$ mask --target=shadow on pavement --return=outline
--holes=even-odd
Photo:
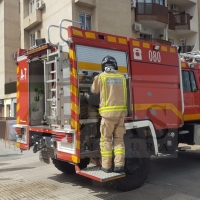
[[[0,161],[0,166],[9,165],[11,163],[1,163]]]
[[[8,168],[0,169],[0,174],[2,172],[15,171],[21,170],[30,169],[37,168],[35,167],[22,167],[18,168]]]
[[[6,154],[4,155],[0,155],[0,157],[11,157],[14,156],[12,157],[18,156],[22,156],[24,154]]]
[[[90,194],[92,194],[92,195],[102,199],[104,200],[109,199],[112,197],[116,196],[122,192],[115,190],[112,182],[107,182],[101,183],[90,179],[76,174],[70,174],[68,175],[61,172],[61,174],[57,174],[48,178],[57,182],[72,186],[73,187],[86,188],[90,190]]]
[[[0,182],[1,181],[13,180],[11,178],[0,178]]]

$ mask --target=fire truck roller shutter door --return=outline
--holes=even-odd
[[[80,45],[76,45],[76,50],[78,69],[80,71],[84,71],[97,72],[101,73],[102,71],[101,63],[103,57],[104,59],[105,55],[109,55],[115,58],[117,62],[119,69],[118,67],[118,72],[119,72],[123,74],[127,74],[128,70],[127,69],[127,57],[126,52],[114,50],[107,49],[101,48],[92,47]]]

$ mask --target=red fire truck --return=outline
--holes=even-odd
[[[48,30],[48,43],[43,39],[36,39],[36,47],[26,50],[21,49],[18,51],[17,66],[17,124],[15,125],[17,146],[22,150],[33,149],[33,153],[40,152],[40,159],[49,164],[51,159],[56,168],[67,174],[74,173],[102,182],[113,181],[118,190],[126,191],[141,187],[148,175],[150,163],[150,156],[160,153],[172,153],[176,151],[180,137],[182,142],[189,143],[198,142],[198,133],[190,136],[191,123],[183,126],[184,120],[196,120],[200,118],[200,111],[198,98],[199,90],[187,93],[183,96],[183,86],[182,81],[181,64],[176,47],[159,44],[141,40],[76,28],[71,26],[66,28],[62,25],[64,21],[70,21],[64,19],[58,25],[49,25]],[[115,57],[119,66],[119,70],[127,79],[128,109],[128,114],[125,119],[126,134],[124,135],[125,149],[125,173],[105,173],[100,170],[101,164],[101,159],[99,143],[100,139],[100,124],[101,118],[98,112],[99,102],[99,95],[90,93],[90,89],[94,76],[101,72],[101,60],[107,55]],[[51,42],[50,32],[51,28],[59,28],[61,42],[55,44]],[[192,71],[199,80],[199,70],[184,68],[183,75]],[[184,116],[184,102],[188,107]],[[67,36],[63,37],[63,29]],[[196,114],[192,114],[195,110]]]
[[[200,86],[200,53],[198,50],[197,52],[187,53],[181,54],[181,58],[182,62],[181,61],[182,71],[182,82],[183,86],[184,102],[184,124],[179,130],[179,137],[178,139],[179,143],[185,143],[191,145],[199,145],[200,143],[200,122],[199,124],[200,116],[200,90],[199,92]]]

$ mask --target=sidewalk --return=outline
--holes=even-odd
[[[38,160],[39,160],[39,156],[38,154],[34,154],[32,150],[32,149],[28,151],[25,151],[21,152],[19,148],[16,147],[14,142],[2,140],[0,140],[0,162],[9,160],[22,159],[20,158],[33,157],[38,156]]]

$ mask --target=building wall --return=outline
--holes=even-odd
[[[11,100],[8,98],[13,97],[17,96],[16,95],[15,93],[7,95],[5,95],[4,86],[5,83],[12,82],[16,81],[16,61],[13,56],[13,55],[17,50],[20,46],[20,21],[19,0],[4,0],[0,1],[0,54],[0,58],[1,62],[0,69],[0,78],[1,82],[0,87],[0,99],[4,99]],[[6,112],[5,111],[5,107],[4,107],[0,109],[0,116],[7,116]],[[11,111],[14,112],[14,110]]]
[[[199,21],[198,19],[198,27],[200,32],[200,1],[197,1],[198,17]],[[198,31],[198,38],[199,44],[198,42],[200,48],[200,34]]]
[[[96,17],[97,31],[105,32],[107,33],[119,35],[128,37],[132,37],[132,30],[131,26],[132,22],[131,13],[131,5],[129,0],[118,0],[116,4],[116,0],[110,0],[105,2],[105,0],[97,0],[96,3],[96,7],[99,9],[96,9],[96,14],[95,12]]]
[[[1,29],[0,34],[0,58],[1,62],[0,71],[0,78],[1,82],[0,87],[0,99],[4,99],[4,90],[5,74],[5,57],[4,42],[5,44],[4,39],[4,1],[0,1],[0,31]]]
[[[78,2],[75,3],[75,0],[57,1],[55,4],[55,0],[42,0],[46,7],[40,11],[42,15],[42,22],[32,28],[24,29],[24,21],[28,17],[30,17],[28,13],[28,0],[20,0],[21,8],[22,12],[20,17],[21,21],[21,48],[30,48],[30,34],[38,32],[40,37],[45,37],[47,40],[47,27],[53,24],[58,26],[62,19],[68,19],[78,21],[78,16],[79,12],[91,15],[92,17],[92,30],[125,36],[129,37],[133,37],[132,24],[131,26],[134,16],[134,12],[131,8],[129,0],[118,0],[116,5],[116,0],[103,1],[101,0],[93,0],[94,5],[83,4]],[[56,28],[50,28],[50,34],[52,43],[57,43],[59,38],[59,30]],[[68,22],[63,22],[63,26],[66,27],[72,24]],[[63,29],[63,38],[67,37],[66,31]],[[79,27],[79,24],[73,23],[73,26]],[[134,35],[138,36],[138,32]]]
[[[35,34],[39,36],[37,37],[43,37],[47,39],[47,27],[50,25],[59,25],[60,21],[65,18],[66,19],[72,19],[72,0],[58,1],[55,4],[55,0],[43,0],[44,5],[45,3],[45,7],[43,10],[39,10],[40,13],[41,11],[42,18],[42,22],[30,29],[29,28],[24,30],[24,21],[28,16],[28,3],[30,3],[26,0],[20,0],[20,3],[22,11],[20,18],[21,20],[21,48],[26,48],[24,49],[30,48],[30,34],[33,33],[37,33]],[[56,43],[58,42],[59,34],[59,29],[57,28],[51,28],[50,31],[50,36],[52,43]],[[71,25],[71,23],[67,23],[65,22],[64,21],[63,26],[67,26]],[[67,36],[63,31],[63,36],[67,37]]]
[[[19,0],[14,0],[16,1],[10,0],[5,0],[4,7],[5,12],[4,13],[4,44],[5,58],[4,56],[5,62],[5,81],[6,83],[16,81],[16,62],[13,57],[13,54],[16,52],[20,45],[20,40],[19,17]]]

